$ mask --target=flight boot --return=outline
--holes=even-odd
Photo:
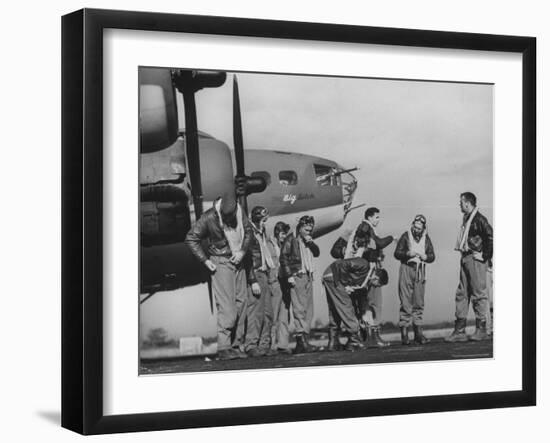
[[[415,325],[413,324],[414,337],[414,341],[416,344],[423,345],[429,342],[430,340],[423,334],[422,327],[419,325]]]
[[[228,360],[234,360],[239,358],[233,351],[232,349],[225,349],[218,351],[215,357],[215,360],[223,361]]]
[[[252,358],[265,356],[266,354],[266,353],[263,349],[256,347],[253,348],[248,350],[246,354],[247,354],[248,357],[252,357]]]
[[[484,320],[480,320],[476,319],[476,329],[474,333],[467,338],[472,341],[481,341],[486,339],[489,337],[487,333],[486,321]]]
[[[275,356],[279,354],[278,350],[275,348],[270,348],[266,350],[264,355],[268,357],[273,356]]]
[[[384,348],[390,346],[390,343],[382,339],[380,335],[380,326],[369,326],[368,330],[367,347],[373,347]]]
[[[278,355],[290,355],[294,352],[291,349],[287,348],[277,348],[276,350]]]
[[[400,330],[401,332],[401,341],[402,345],[410,345],[409,334],[408,326],[401,326]]]
[[[308,351],[306,346],[305,335],[306,334],[297,334],[296,337],[296,345],[293,351],[293,354],[300,354],[307,353]]]
[[[468,337],[465,332],[466,324],[466,319],[457,319],[455,322],[455,326],[453,332],[448,336],[444,338],[444,341],[449,343],[460,342],[468,342]]]
[[[309,343],[309,338],[308,334],[304,334],[304,339],[306,350],[306,352],[310,353],[311,352],[315,352],[319,351],[319,348],[316,346]]]
[[[365,345],[362,342],[360,337],[358,333],[355,333],[350,335],[344,347],[344,350],[353,352],[356,351],[360,351],[366,349]]]
[[[359,335],[361,339],[363,342],[367,342],[369,334],[368,333],[368,327],[364,321],[362,319],[360,322],[360,326]]]
[[[339,331],[337,328],[329,328],[328,333],[328,343],[326,348],[325,349],[327,352],[340,351],[342,350],[342,346],[340,342],[340,338]]]
[[[235,358],[240,359],[244,359],[248,358],[248,354],[240,349],[241,348],[237,346],[230,349]]]

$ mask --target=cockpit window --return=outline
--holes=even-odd
[[[265,171],[256,171],[251,173],[251,177],[259,177],[263,178],[266,183],[266,184],[268,187],[271,183],[271,176],[269,172]]]
[[[340,184],[339,179],[339,175],[336,175],[337,170],[332,167],[324,165],[314,164],[314,168],[317,182],[318,186],[337,186]]]
[[[279,183],[286,186],[297,185],[298,181],[298,177],[295,171],[289,170],[285,170],[287,171],[280,171],[279,174]]]

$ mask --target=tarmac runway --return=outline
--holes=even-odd
[[[491,339],[479,342],[447,343],[441,339],[434,339],[428,344],[421,346],[414,345],[404,346],[397,342],[392,342],[390,347],[381,349],[375,348],[354,352],[345,351],[333,352],[325,352],[321,351],[313,353],[293,355],[280,354],[275,356],[251,358],[226,361],[217,361],[210,357],[201,356],[171,359],[141,360],[140,365],[140,375],[166,374],[171,373],[219,371],[235,370],[260,369],[347,365],[391,363],[406,362],[493,358],[493,344]]]

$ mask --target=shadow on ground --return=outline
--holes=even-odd
[[[44,420],[51,423],[52,424],[59,426],[61,425],[61,412],[59,411],[37,411],[36,414],[38,416]]]

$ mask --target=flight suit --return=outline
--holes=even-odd
[[[358,227],[356,231],[356,236],[360,236],[365,238],[365,243],[367,247],[364,257],[371,263],[371,266],[381,266],[383,258],[383,254],[382,250],[388,246],[393,240],[393,236],[378,237],[373,228],[367,221],[363,221]],[[382,287],[378,286],[373,286],[368,288],[365,293],[358,294],[362,311],[365,315],[367,326],[372,327],[378,327],[381,321],[382,315]]]
[[[411,260],[407,253],[411,250],[410,242],[413,241],[408,231],[403,233],[398,242],[394,253],[394,257],[401,262],[399,272],[398,293],[400,301],[400,309],[399,326],[402,327],[413,325],[423,325],[423,317],[425,293],[425,284],[426,276],[424,264],[419,264]],[[423,263],[433,263],[435,259],[435,255],[432,241],[426,232],[424,244],[420,243],[420,247],[425,248],[422,252],[426,254],[426,261]]]
[[[217,334],[218,352],[226,349],[238,347],[243,344],[242,336],[236,332],[239,319],[244,318],[247,301],[247,277],[244,265],[236,266],[229,261],[229,258],[221,256],[211,256],[210,260],[216,265],[216,270],[212,276],[212,290],[215,299],[217,310]]]
[[[250,266],[246,266],[245,259],[238,265],[234,265],[230,260],[232,253],[229,242],[226,237],[221,218],[214,206],[203,214],[188,233],[185,242],[198,260],[204,263],[208,258],[217,267],[211,278],[212,284],[212,291],[217,309],[217,324],[218,352],[232,348],[237,349],[242,343],[242,336],[238,332],[239,320],[245,312],[247,297],[247,279],[249,283],[255,281],[255,277]],[[252,227],[244,211],[240,211],[242,216],[239,221],[243,230],[241,249],[246,255],[253,237]],[[201,243],[207,239],[208,246],[205,252]]]
[[[327,300],[329,307],[329,328],[331,327],[339,329],[349,336],[359,332],[359,323],[353,298],[345,289],[346,286],[359,286],[363,283],[369,272],[369,265],[367,261],[361,258],[352,258],[343,260],[337,260],[325,270],[322,281],[326,292]]]
[[[302,270],[302,263],[300,249],[300,244],[301,240],[292,233],[285,240],[281,249],[280,263],[281,265],[281,275],[286,281],[290,277],[294,277],[295,283],[290,289],[290,294],[295,325],[295,332],[297,335],[304,334],[309,334],[313,315],[313,273]],[[320,253],[318,246],[312,241],[305,246],[311,251],[313,257],[318,257]]]

